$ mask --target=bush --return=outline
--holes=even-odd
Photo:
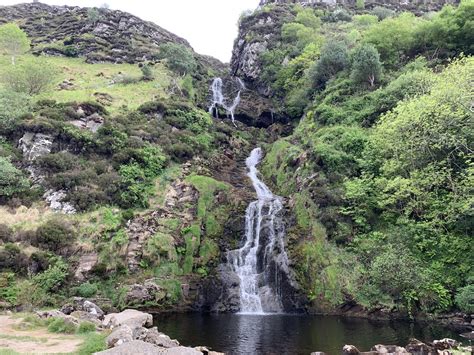
[[[189,48],[183,45],[169,42],[169,43],[162,44],[159,48],[159,59],[166,59],[167,65],[171,70],[176,72],[180,74],[185,74],[192,73],[196,69],[197,65],[196,61],[192,52]]]
[[[27,269],[28,264],[28,260],[27,256],[23,253],[17,245],[10,243],[6,243],[2,251],[0,248],[0,270],[10,270],[20,274],[25,274]]]
[[[77,289],[76,291],[78,296],[86,298],[89,298],[93,296],[97,293],[98,289],[97,285],[92,283],[86,282],[77,287]]]
[[[86,322],[81,322],[78,328],[77,329],[77,333],[80,334],[85,334],[93,332],[97,329],[96,328],[95,324],[91,322],[85,321]]]
[[[355,83],[362,84],[368,84],[372,87],[379,81],[381,73],[381,67],[380,56],[377,50],[374,46],[370,45],[364,44],[355,49],[352,58],[352,67],[351,78]]]
[[[16,168],[7,158],[0,157],[0,202],[5,202],[6,199],[13,197],[18,196],[26,192],[30,185],[28,180],[21,171]]]
[[[46,293],[57,292],[63,284],[68,274],[68,265],[61,259],[57,259],[53,264],[49,266],[47,270],[33,277],[33,282],[46,292]]]
[[[154,75],[153,71],[152,66],[148,64],[144,64],[141,68],[142,76],[142,80],[147,81],[153,81],[154,79]]]
[[[71,334],[75,333],[77,328],[75,324],[74,324],[70,321],[63,318],[51,318],[51,320],[48,325],[48,331],[52,333],[58,333]]]
[[[43,59],[34,58],[26,60],[17,65],[9,67],[0,78],[3,84],[9,89],[18,93],[23,93],[31,96],[39,94],[46,91],[51,88],[57,75],[57,71],[53,64]]]
[[[344,70],[349,64],[349,55],[345,43],[336,41],[330,41],[322,47],[320,58],[310,70],[309,75],[314,87],[318,88],[325,85],[327,81],[340,71]]]
[[[468,314],[470,314],[474,313],[474,284],[473,284],[460,288],[456,294],[455,298],[455,302],[457,306],[458,306],[460,310]]]
[[[107,345],[105,339],[107,336],[107,334],[99,334],[96,333],[92,334],[88,334],[83,344],[79,347],[78,352],[79,355],[88,355],[102,351],[107,349]]]
[[[389,17],[393,17],[395,15],[395,11],[392,10],[385,7],[377,6],[373,8],[372,13],[376,16],[377,16],[379,20],[382,20]]]
[[[28,95],[6,90],[0,90],[0,134],[8,135],[10,129],[13,129],[16,124],[16,119],[25,114],[29,112],[31,108],[31,99]]]
[[[76,236],[73,228],[69,222],[58,218],[52,218],[39,227],[36,232],[36,241],[38,244],[40,246],[53,251],[57,251],[63,248],[68,246],[75,240]]]

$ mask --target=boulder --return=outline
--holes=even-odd
[[[409,342],[405,348],[409,353],[423,354],[427,354],[433,351],[433,349],[429,346],[415,338],[410,338]]]
[[[399,346],[393,345],[382,345],[378,344],[378,345],[373,346],[371,350],[372,351],[378,354],[408,354],[408,353],[405,348]]]
[[[456,348],[460,345],[458,342],[453,339],[447,338],[443,338],[445,339],[438,340],[434,340],[432,344],[433,344],[433,347],[437,350],[445,350],[449,349]]]
[[[37,311],[36,313],[39,317],[43,319],[54,318],[65,318],[66,316],[67,315],[58,310],[49,310],[45,311]]]
[[[142,340],[146,341],[147,342],[164,348],[168,348],[179,347],[180,345],[178,341],[170,338],[170,337],[162,333],[158,332],[158,328],[154,327],[150,329],[149,329],[145,336]]]
[[[127,325],[123,325],[119,327],[118,327],[112,331],[112,332],[106,339],[106,341],[108,348],[111,348],[122,345],[122,344],[131,342],[134,340],[133,336],[133,332],[131,328]]]
[[[343,349],[342,350],[342,354],[345,355],[351,355],[360,354],[360,352],[355,346],[351,345],[344,345]]]
[[[70,314],[70,315],[75,318],[81,321],[87,321],[93,323],[97,326],[101,326],[102,324],[102,322],[94,315],[88,312],[82,311],[75,311]]]
[[[126,294],[125,300],[126,304],[131,304],[129,305],[138,304],[143,304],[150,301],[158,301],[166,297],[166,293],[161,287],[157,285],[152,281],[148,280],[143,284],[134,284],[130,286]]]
[[[80,281],[84,281],[89,272],[90,272],[97,263],[98,261],[98,254],[96,253],[90,253],[88,254],[82,255],[79,260],[79,263],[77,267],[74,275],[76,279]]]
[[[133,329],[142,327],[147,326],[149,327],[153,325],[153,319],[152,315],[136,310],[128,309],[118,313],[112,313],[105,316],[103,322],[103,326],[110,328],[114,328],[123,325],[127,325]]]
[[[161,354],[160,348],[156,346],[149,343],[143,342],[145,341],[134,340],[115,347],[108,350],[103,351],[95,353],[94,355],[138,355],[136,354],[145,355],[152,355]]]
[[[81,297],[74,297],[73,300],[72,305],[76,311],[81,311],[89,313],[90,315],[99,319],[103,319],[105,314],[99,306],[98,306],[94,303],[88,300]]]
[[[180,347],[175,347],[162,350],[159,354],[170,355],[203,355],[203,352],[197,350],[189,347],[178,346]]]

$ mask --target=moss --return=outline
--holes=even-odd
[[[203,218],[205,217],[206,213],[210,208],[214,201],[214,197],[216,192],[222,190],[227,190],[230,188],[226,183],[218,181],[210,177],[197,175],[193,175],[187,178],[187,180],[190,183],[199,191],[199,198],[198,202],[197,213],[198,217]]]
[[[217,243],[210,239],[207,239],[201,243],[200,252],[199,254],[202,265],[205,265],[211,261],[219,256],[219,249]]]
[[[160,232],[158,232],[149,239],[146,245],[145,252],[145,256],[152,261],[156,261],[158,265],[161,263],[161,259],[164,258],[170,261],[177,261],[177,253],[174,244],[174,238],[170,235]]]

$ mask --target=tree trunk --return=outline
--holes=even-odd
[[[12,65],[15,65],[15,57],[13,54],[11,57],[11,61]]]

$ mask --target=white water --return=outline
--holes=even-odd
[[[236,78],[239,85],[239,89],[236,96],[233,100],[231,105],[227,105],[225,101],[226,101],[225,97],[222,91],[223,86],[223,82],[221,78],[215,78],[211,84],[212,98],[212,102],[209,108],[209,113],[213,114],[215,108],[217,113],[218,106],[222,107],[226,110],[227,114],[231,116],[232,123],[236,126],[234,116],[235,110],[240,103],[241,97],[240,99],[241,91],[246,89],[245,85],[240,78]]]
[[[283,312],[281,297],[280,272],[287,270],[288,261],[284,246],[284,233],[279,213],[283,207],[281,198],[272,194],[268,187],[259,179],[256,166],[260,161],[262,153],[261,148],[255,148],[246,161],[248,173],[257,194],[258,200],[251,202],[246,210],[245,243],[243,247],[229,252],[228,257],[229,262],[240,279],[240,313],[263,314],[267,312]],[[277,265],[272,272],[272,266]]]

